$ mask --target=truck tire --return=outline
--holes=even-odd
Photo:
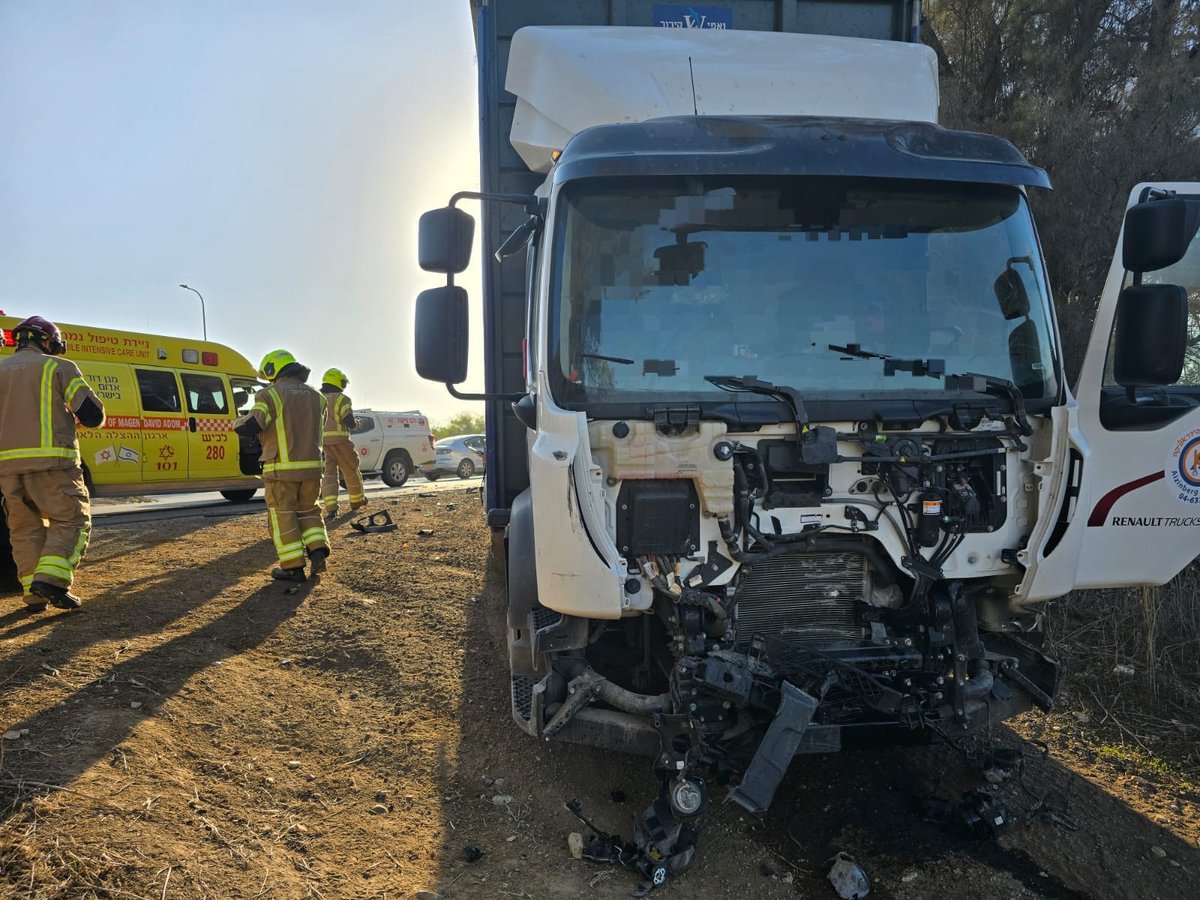
[[[432,482],[437,480],[441,477],[439,472],[430,472],[424,473],[424,478],[428,481]]]
[[[472,460],[468,459],[463,459],[459,464],[457,468],[457,474],[460,479],[467,479],[471,477],[475,474],[475,466]]]
[[[407,452],[400,450],[393,450],[387,454],[383,463],[381,477],[385,484],[391,487],[400,487],[406,483],[412,471],[412,462]]]
[[[257,492],[257,489],[242,489],[238,490],[224,490],[219,493],[228,501],[232,503],[242,503],[247,502],[253,498]]]

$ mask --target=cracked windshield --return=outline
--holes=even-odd
[[[864,392],[942,392],[944,374],[976,373],[1012,381],[1028,400],[1051,397],[1057,390],[1042,264],[1025,198],[1013,188],[931,184],[925,188],[833,179],[745,179],[645,184],[632,182],[602,191],[574,189],[558,231],[555,292],[551,300],[552,388],[560,402],[647,400],[655,397],[713,399],[716,391],[705,375],[751,375],[816,396],[851,398]]]

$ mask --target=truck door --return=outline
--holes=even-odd
[[[232,429],[235,416],[230,399],[230,394],[223,376],[182,371],[181,377],[188,416],[189,472],[192,479],[240,478],[237,438]]]
[[[142,419],[142,446],[141,451],[142,479],[147,482],[165,482],[182,481],[188,479],[189,438],[178,379],[175,371],[163,369],[146,369],[135,367],[134,374],[138,385]]]
[[[360,465],[363,470],[376,471],[381,470],[384,435],[374,415],[367,413],[356,413],[356,424],[351,433],[351,439],[360,457]]]
[[[1065,464],[1058,490],[1062,510],[1052,528],[1044,530],[1033,551],[1027,551],[1029,571],[1020,591],[1032,599],[1046,599],[1076,588],[1166,583],[1200,553],[1200,235],[1193,233],[1181,259],[1138,276],[1124,269],[1122,247],[1131,220],[1128,216],[1106,282],[1076,390],[1077,420],[1061,417],[1055,441],[1066,452],[1056,455]],[[1187,294],[1186,347],[1181,375],[1175,383],[1160,385],[1142,380],[1142,386],[1131,387],[1117,357],[1117,322],[1129,317],[1163,316],[1179,323],[1169,303],[1160,305],[1153,292],[1167,285],[1181,286]],[[1200,183],[1139,184],[1130,197],[1128,207],[1180,198],[1200,204]],[[1177,230],[1183,241],[1196,227],[1194,214],[1182,215]],[[1138,354],[1142,360],[1156,356],[1157,345]],[[1119,304],[1122,290],[1140,285]]]

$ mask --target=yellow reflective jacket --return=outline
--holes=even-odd
[[[324,424],[323,439],[325,444],[350,440],[349,432],[344,423],[347,417],[353,418],[352,402],[344,392],[322,392],[327,402]]]
[[[263,477],[267,479],[298,481],[320,477],[323,467],[321,444],[326,402],[321,394],[297,379],[281,376],[268,388],[259,392],[253,407],[235,422],[235,429],[250,419],[255,419],[262,430],[259,436],[262,447]]]
[[[0,474],[15,474],[78,466],[80,459],[77,438],[75,413],[89,398],[102,410],[102,404],[87,384],[75,363],[67,359],[48,355],[36,347],[28,346],[18,350],[10,357],[0,360]]]

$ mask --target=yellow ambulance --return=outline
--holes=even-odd
[[[231,430],[238,414],[253,404],[253,394],[261,387],[254,366],[237,351],[213,342],[58,323],[68,348],[66,356],[77,364],[106,409],[106,424],[101,428],[78,430],[84,476],[93,496],[122,496],[152,493],[218,491],[231,502],[249,501],[261,485],[255,453],[242,453],[238,435]],[[12,329],[23,319],[0,315],[4,339],[0,357],[14,353]]]

